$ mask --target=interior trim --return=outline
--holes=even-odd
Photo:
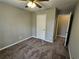
[[[70,48],[68,46],[69,55],[70,59],[72,59],[72,54],[71,56]]]
[[[23,41],[27,40],[28,39],[33,37],[31,36],[26,38],[21,40],[9,45],[4,47],[0,49],[0,51],[10,47],[17,44],[22,42]]]
[[[65,38],[66,36],[61,35],[57,35],[57,36]]]
[[[48,42],[53,43],[53,39],[52,41],[49,40],[40,39]],[[39,38],[35,36],[31,36],[38,39],[39,39],[41,38]]]
[[[38,37],[33,36],[29,36],[31,37],[28,37],[19,41],[9,45],[2,48],[0,48],[0,51],[10,47],[17,44],[22,42],[28,39],[33,37],[36,38]],[[45,41],[52,43],[52,41],[46,40]]]

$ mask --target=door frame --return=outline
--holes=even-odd
[[[70,37],[72,26],[74,14],[74,10],[73,13],[71,15],[69,27],[67,39],[66,43],[66,47],[68,47]]]
[[[70,12],[69,14],[59,14],[62,15],[69,15],[70,14],[69,26],[66,28],[68,29],[67,32],[68,30],[67,39],[65,39],[65,43],[64,46],[67,46],[69,42],[70,32],[71,30],[72,20],[71,20],[73,16],[74,15]],[[56,29],[55,33],[56,31],[55,37],[57,36],[58,23],[58,16],[57,14],[56,22],[55,27],[56,25],[55,31]],[[56,39],[57,38],[55,38],[55,39]]]
[[[72,13],[70,13],[70,18],[68,23],[67,30],[68,34],[67,32],[67,38],[66,37],[65,42],[64,46],[66,46],[66,44],[69,33],[69,30],[71,18]]]

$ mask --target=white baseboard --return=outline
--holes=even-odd
[[[26,38],[17,42],[4,47],[0,49],[0,51],[10,47],[19,43],[28,39],[33,37],[36,38],[38,37],[32,36],[27,38]],[[70,53],[70,48],[68,47],[70,59],[72,59],[71,52]],[[44,41],[51,42],[53,41],[46,40]]]
[[[33,37],[36,38],[38,37],[33,36],[29,36],[31,37],[26,38],[14,43],[9,45],[2,48],[0,48],[0,51],[10,47],[17,44],[22,42],[28,39]],[[53,41],[46,40],[44,41],[51,42]]]
[[[68,46],[68,48],[70,59],[72,59],[71,52],[70,53],[70,48]]]
[[[17,42],[4,47],[0,49],[0,51],[10,47],[17,44],[26,40],[30,38],[32,38],[32,36],[21,40]]]
[[[53,41],[48,40],[43,40],[51,43],[54,41],[52,40]],[[37,36],[31,36],[35,38],[40,39],[40,38],[35,37]]]
[[[67,37],[62,35],[57,35],[57,36],[62,37],[66,38],[64,37]]]

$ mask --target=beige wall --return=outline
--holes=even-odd
[[[69,47],[71,54],[72,59],[79,59],[79,4],[78,4],[76,9],[75,12],[74,18],[73,21],[71,33],[70,38]]]
[[[0,48],[4,47],[5,46],[9,45],[16,42],[25,38],[30,37],[32,32],[31,31],[32,27],[31,29],[31,16],[32,16],[30,12],[17,8],[6,4],[7,3],[0,3]]]
[[[36,15],[33,11],[32,16],[32,36],[36,36]]]
[[[39,11],[35,13],[31,14],[33,15],[32,21],[33,19],[32,26],[32,35],[35,36],[36,36],[36,15],[39,14],[47,14],[46,25],[46,40],[52,41],[51,40],[53,41],[53,37],[54,33],[53,35],[54,31],[54,27],[55,21],[55,16],[56,12],[55,14],[56,11],[54,7],[52,7],[52,8],[41,11]]]

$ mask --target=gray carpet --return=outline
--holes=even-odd
[[[1,51],[0,52],[0,59],[69,59],[68,51],[67,50],[63,45],[61,40],[57,41],[53,42],[55,43],[51,43],[38,39],[34,38],[30,38],[30,39],[24,41],[20,43],[10,47]]]

